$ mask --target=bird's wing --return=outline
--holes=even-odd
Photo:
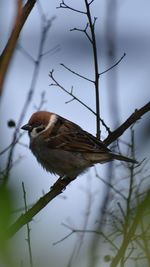
[[[67,151],[77,152],[94,153],[105,153],[110,151],[103,143],[103,142],[97,139],[97,138],[85,131],[77,125],[69,121],[62,118],[56,123],[55,127],[54,132],[52,132],[47,140],[47,144],[50,148],[55,149],[61,149]]]

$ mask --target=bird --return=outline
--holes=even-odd
[[[73,122],[58,115],[52,112],[44,111],[38,111],[33,113],[27,124],[24,125],[20,128],[28,132],[30,143],[29,147],[39,163],[41,164],[44,169],[52,174],[58,175],[63,178],[66,177],[70,179],[74,179],[78,176],[85,172],[91,167],[99,163],[103,163],[111,161],[115,159],[117,160],[134,163],[138,162],[134,159],[132,159],[122,155],[113,153],[103,142],[89,133]]]

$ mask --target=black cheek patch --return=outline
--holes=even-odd
[[[40,126],[36,128],[36,132],[39,133],[45,129],[45,127],[44,126]]]

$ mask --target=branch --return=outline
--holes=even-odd
[[[16,17],[12,31],[9,39],[0,57],[0,97],[2,94],[2,90],[4,81],[9,64],[15,49],[18,38],[23,26],[36,2],[36,0],[28,0],[24,7],[22,5],[22,0],[18,0],[17,3],[17,12]]]
[[[84,33],[90,42],[91,44],[92,42],[92,40],[87,31],[89,24],[88,22],[85,27],[85,29],[80,29],[75,27],[75,28],[69,30],[72,31],[78,31]]]
[[[95,31],[95,27],[96,19],[98,18],[94,18],[94,22],[93,23],[90,9],[90,6],[93,2],[95,0],[92,0],[88,2],[88,0],[84,0],[85,2],[86,11],[81,11],[73,8],[69,6],[62,0],[59,7],[57,8],[65,8],[74,11],[78,13],[84,14],[87,16],[88,22],[84,30],[75,28],[71,30],[77,30],[85,33],[91,44],[92,48],[93,55],[94,69],[94,79],[95,93],[96,111],[96,129],[97,127],[96,134],[97,138],[100,139],[101,132],[100,131],[100,108],[99,89],[99,71],[98,62],[97,49]],[[89,27],[91,38],[87,32],[87,28]]]
[[[18,139],[18,135],[20,130],[21,125],[27,111],[27,109],[31,101],[36,87],[36,83],[37,81],[40,68],[41,60],[43,54],[44,46],[49,29],[51,26],[54,19],[54,17],[50,18],[52,19],[46,21],[44,26],[42,26],[42,28],[39,45],[38,53],[37,58],[34,62],[34,68],[31,83],[27,96],[23,105],[21,113],[19,117],[18,122],[16,126],[15,130],[13,134],[12,141],[12,145],[9,152],[6,169],[4,181],[4,185],[5,184],[8,182],[9,174],[11,168],[11,164],[15,149],[16,141]]]
[[[79,77],[90,82],[94,83],[94,81],[76,72],[72,70],[62,63],[60,65],[62,66],[69,71]]]
[[[90,6],[94,1],[95,0],[91,0],[89,3]]]
[[[8,146],[1,151],[0,152],[0,156],[7,152],[10,148],[11,149],[12,146],[17,144],[18,142],[19,144],[19,141],[22,137],[24,134],[25,133],[20,133],[22,134],[19,134],[16,140],[15,141],[15,142],[12,141]]]
[[[36,60],[31,56],[33,55],[30,55],[28,51],[26,51],[22,45],[18,43],[16,47],[22,54],[25,54],[23,55],[31,61],[31,62],[35,64],[36,62]]]
[[[150,111],[150,102],[149,102],[141,108],[140,109],[136,109],[134,113],[132,113],[130,117],[120,126],[115,130],[114,131],[109,133],[108,137],[104,140],[104,142],[107,146],[109,145],[121,136],[131,125],[141,118],[141,116],[142,116],[146,113]]]
[[[97,133],[96,135],[99,140],[101,135],[100,126],[100,107],[99,90],[99,70],[98,63],[97,48],[95,32],[95,26],[96,18],[94,18],[94,22],[93,24],[90,10],[90,5],[92,2],[92,0],[89,4],[87,0],[85,0],[85,4],[87,13],[86,13],[87,15],[89,26],[91,33],[91,37],[92,43],[91,41],[93,53],[94,68],[94,72],[95,78],[94,77],[95,91],[96,109],[96,121]]]
[[[107,186],[112,189],[115,193],[119,195],[126,201],[127,200],[125,196],[119,189],[115,188],[115,186],[114,186],[109,182],[108,182],[104,179],[101,177],[100,176],[97,171],[95,167],[95,176],[100,180]]]
[[[61,0],[63,1],[61,2],[59,7],[57,7],[57,9],[60,8],[68,9],[78,13],[85,14],[86,14],[86,12],[73,8],[67,5],[64,1],[65,0]]]
[[[23,214],[17,219],[15,223],[12,224],[9,228],[6,233],[6,238],[10,238],[11,237],[26,224],[30,222],[33,218],[36,215],[51,201],[57,196],[63,192],[68,184],[74,181],[68,178],[67,177],[63,179],[60,177],[52,187],[49,192],[39,199],[28,211]]]
[[[33,259],[32,254],[31,243],[30,230],[31,232],[29,225],[29,223],[26,224],[27,228],[27,238],[26,240],[28,245],[29,255],[30,263],[30,267],[33,267]],[[27,208],[26,193],[24,184],[22,181],[23,196],[25,208],[25,212],[27,212],[28,208]]]
[[[56,245],[67,239],[69,237],[75,233],[85,233],[94,234],[101,235],[104,239],[105,240],[112,245],[113,248],[117,251],[118,251],[118,247],[112,242],[114,241],[110,241],[112,240],[108,238],[103,232],[95,230],[85,229],[74,229],[68,225],[67,225],[63,223],[62,225],[69,229],[71,232],[61,239],[57,241],[54,243],[52,244]]]
[[[140,222],[144,212],[149,206],[150,200],[150,190],[148,190],[147,194],[144,199],[139,205],[137,208],[137,210],[136,215],[132,224],[126,235],[125,239],[123,239],[123,241],[121,245],[119,250],[116,255],[113,259],[110,265],[110,267],[116,267],[120,261],[123,255],[124,255],[127,248],[129,244],[132,239],[137,228],[139,223]]]
[[[122,57],[113,65],[104,71],[100,73],[99,72],[99,76],[106,73],[110,70],[117,66],[122,60],[126,55],[126,53],[124,53]]]
[[[51,86],[57,86],[61,89],[66,93],[72,97],[73,98],[65,103],[73,102],[71,101],[75,100],[85,107],[86,108],[96,116],[97,116],[97,113],[93,110],[87,105],[77,97],[74,95],[72,90],[70,91],[72,92],[70,92],[63,87],[63,86],[59,84],[57,80],[55,79],[53,75],[54,71],[53,69],[49,74],[50,78],[54,81],[54,85],[52,82]],[[110,129],[105,123],[103,119],[99,118],[100,121],[105,128],[108,132],[109,133],[111,132]]]

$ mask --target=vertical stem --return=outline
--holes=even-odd
[[[91,31],[92,43],[93,56],[94,62],[95,77],[94,84],[95,82],[95,87],[96,105],[96,121],[97,131],[96,135],[99,140],[100,138],[101,133],[100,130],[100,108],[99,91],[99,75],[97,51],[96,41],[95,32],[95,24],[96,18],[95,18],[93,23],[92,20],[90,10],[90,5],[87,0],[85,0],[86,10],[89,23],[90,31]]]
[[[136,214],[134,219],[133,217],[133,222],[131,226],[130,227],[131,217],[130,219],[131,211],[131,204],[133,191],[134,175],[134,165],[132,164],[133,165],[129,168],[130,172],[130,179],[129,190],[127,198],[126,209],[126,213],[123,231],[122,243],[120,246],[120,248],[113,260],[110,266],[113,267],[119,266],[118,265],[119,261],[120,262],[120,266],[124,266],[124,260],[127,249],[134,235],[138,224],[142,216],[142,211],[138,219],[138,223],[136,217],[138,217],[137,215],[139,208],[140,210],[140,205],[142,205],[142,202],[137,209],[137,213]],[[131,154],[134,159],[134,153],[135,149],[134,142],[134,131],[135,130],[131,129]],[[134,225],[135,223],[135,227]]]
[[[145,255],[148,265],[149,267],[150,265],[150,248],[149,243],[148,232],[149,231],[145,230],[145,223],[143,219],[144,219],[142,216],[141,220],[141,224],[142,236],[141,234],[142,238],[141,236],[143,243],[144,251]]]
[[[30,230],[29,223],[26,224],[27,228],[27,240],[29,253],[30,267],[33,267],[33,259],[32,254],[31,243]],[[26,197],[26,193],[24,183],[22,182],[23,195],[25,208],[25,212],[26,212],[28,211]]]
[[[108,64],[108,66],[112,66],[114,63],[114,59],[116,59],[116,51],[117,29],[117,1],[115,0],[107,0],[106,7],[106,13],[105,32],[106,38],[105,42],[106,42],[105,46]],[[117,128],[119,120],[119,115],[118,117],[119,112],[118,107],[118,100],[117,75],[116,68],[114,68],[112,72],[109,72],[106,89],[108,92],[108,109],[113,129]],[[106,214],[102,212],[104,211],[103,210],[107,210],[107,207],[109,203],[109,199],[110,187],[108,187],[110,186],[104,187],[104,195],[103,200],[102,209],[101,221],[103,221]],[[114,161],[112,161],[107,164],[106,175],[106,180],[110,185],[112,182],[113,177],[115,169],[114,162]],[[102,223],[100,226],[101,226],[102,229]]]
[[[127,233],[126,237],[123,241],[116,255],[113,259],[110,265],[110,267],[117,267],[122,257],[122,255],[124,255],[129,244],[134,235],[137,228],[141,220],[142,216],[144,216],[144,212],[148,207],[149,209],[150,197],[150,191],[149,189],[144,199],[138,206],[136,211],[136,215],[135,216],[132,224]]]
[[[50,25],[50,22],[48,22],[47,25],[42,27],[42,31],[41,33],[39,47],[38,52],[37,59],[38,60],[34,61],[34,68],[30,87],[26,98],[20,115],[19,118],[17,125],[12,138],[12,145],[9,153],[7,162],[5,175],[3,183],[5,186],[7,183],[9,178],[9,174],[11,169],[14,152],[15,150],[16,142],[19,132],[21,124],[24,118],[29,105],[30,104],[33,97],[34,92],[36,87],[36,83],[37,81],[40,68],[42,55],[45,42]]]
[[[1,55],[0,56],[0,98],[2,94],[4,81],[7,71],[8,68],[16,46],[17,41],[23,26],[31,12],[36,2],[36,0],[28,0],[26,4],[22,8],[22,3],[23,1],[18,0],[17,3],[17,13],[16,17],[11,34],[5,47]]]
[[[130,169],[130,180],[129,191],[127,201],[127,216],[129,220],[130,211],[131,207],[130,208],[131,204],[131,199],[133,190],[133,186],[134,172],[134,165],[132,164],[129,169]],[[134,144],[134,131],[135,130],[131,129],[131,154],[133,158],[135,157],[134,152],[135,149]]]

